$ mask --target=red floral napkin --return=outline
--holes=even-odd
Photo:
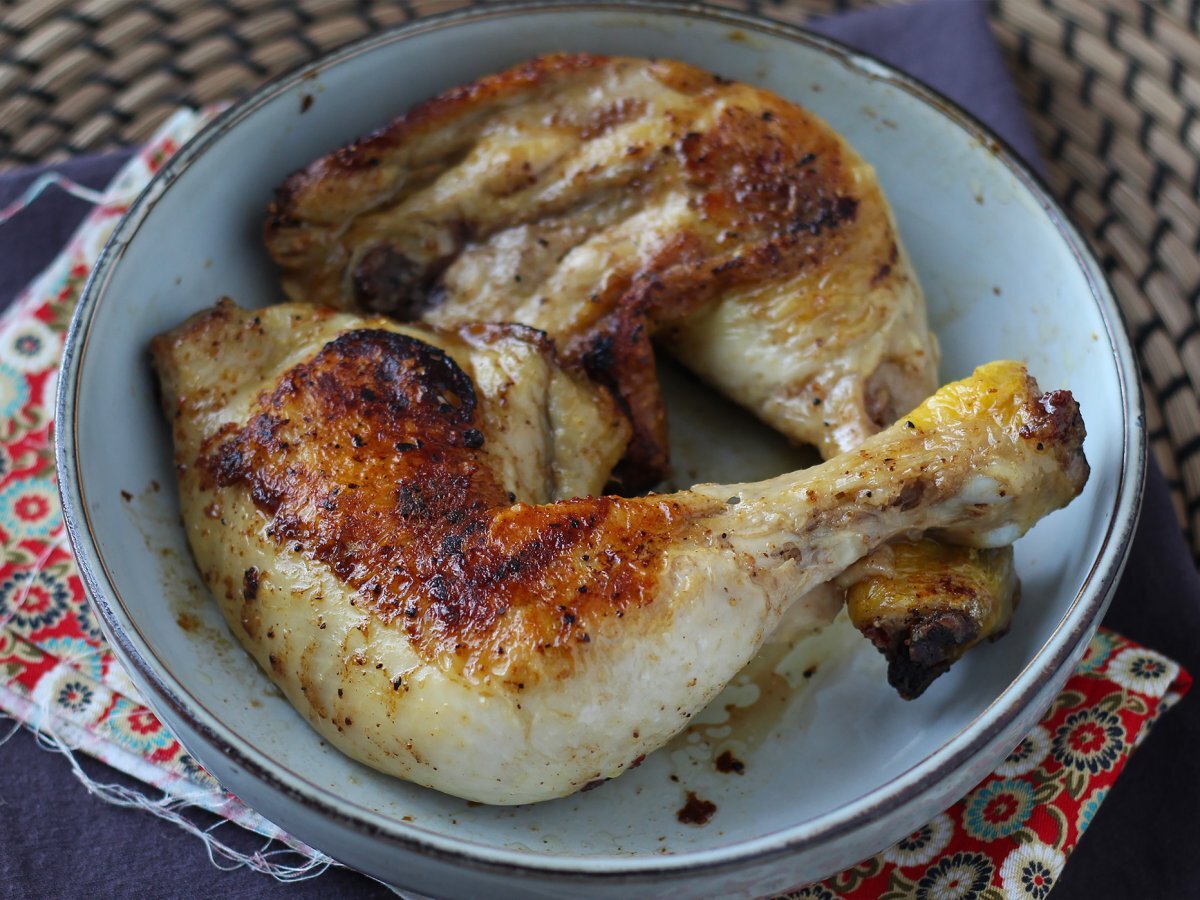
[[[1040,723],[995,770],[957,804],[882,853],[817,885],[795,892],[792,897],[898,900],[914,897],[935,900],[1022,898],[1042,900],[1053,887],[1065,863],[1133,751],[1157,719],[1189,690],[1193,679],[1171,660],[1104,629],[1094,637],[1083,660]]]
[[[304,858],[302,866],[277,867],[261,852],[252,859],[226,854],[280,878],[314,871],[332,861],[280,831],[221,789],[145,706],[100,635],[66,543],[54,480],[51,418],[58,363],[66,327],[86,275],[124,208],[169,155],[207,120],[208,114],[181,112],[128,164],[58,258],[0,319],[0,708],[66,751],[82,750],[164,792],[167,798],[143,804],[194,832],[180,808],[194,804],[283,843]],[[896,845],[832,878],[792,893],[792,897],[847,898],[1044,898],[1132,752],[1157,718],[1187,692],[1192,678],[1169,659],[1103,630],[1043,720],[994,772],[960,802]]]
[[[331,860],[287,835],[223,790],[150,711],[108,648],[88,603],[67,543],[55,482],[51,419],[63,341],[79,293],[109,234],[128,206],[163,163],[216,112],[181,111],[169,119],[154,137],[120,172],[60,254],[0,317],[0,710],[35,729],[51,744],[65,751],[82,750],[166,794],[165,799],[134,801],[189,828],[179,809],[196,805],[270,838],[277,838],[302,855],[301,874],[328,864]],[[276,863],[263,856],[245,857],[206,834],[211,851],[282,877],[296,877],[298,867]]]

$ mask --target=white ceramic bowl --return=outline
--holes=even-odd
[[[1112,296],[1084,243],[1038,181],[973,120],[936,95],[876,61],[795,29],[709,9],[600,3],[582,6],[493,7],[422,21],[359,43],[262,89],[202,133],[166,166],[120,224],[84,292],[69,338],[58,400],[58,463],[68,527],[84,579],[114,648],[149,701],[196,757],[250,805],[306,842],[381,879],[427,894],[670,896],[765,893],[830,874],[885,847],[964,794],[1030,730],[1083,652],[1117,582],[1136,519],[1143,476],[1145,437],[1135,365]],[[190,561],[173,491],[146,492],[148,482],[174,485],[168,434],[160,416],[146,352],[149,338],[226,293],[249,306],[279,298],[259,237],[265,204],[284,175],[440,90],[551,49],[673,57],[771,89],[824,115],[877,169],[927,293],[949,380],[992,358],[1024,358],[1045,388],[1069,387],[1084,410],[1092,478],[1083,496],[1036,527],[1016,548],[1025,599],[1006,639],[972,653],[916,703],[901,702],[883,682],[881,659],[866,642],[835,628],[824,644],[806,645],[779,670],[823,659],[818,676],[772,704],[764,699],[722,726],[723,706],[748,703],[756,688],[737,687],[716,706],[712,724],[649,758],[643,767],[591,793],[522,809],[479,807],[373,773],[324,745],[231,639]],[[772,475],[795,458],[759,427],[721,428],[738,443],[704,440],[712,409],[689,407],[684,394],[671,402],[677,469],[704,479]],[[718,811],[706,828],[680,824],[675,816],[687,788],[716,803]],[[747,765],[742,776],[716,773],[707,755],[724,741]],[[185,608],[201,623],[185,630],[177,622]],[[141,495],[134,504],[121,501],[122,489]]]

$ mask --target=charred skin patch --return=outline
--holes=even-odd
[[[1047,451],[1053,453],[1059,465],[1071,472],[1082,488],[1090,472],[1087,462],[1078,449],[1087,434],[1078,405],[1070,391],[1058,390],[1046,393],[1026,407],[1026,419],[1020,430],[1020,436],[1040,452]]]
[[[1059,390],[1045,393],[1035,402],[1028,404],[1026,420],[1020,429],[1020,436],[1027,440],[1036,440],[1046,444],[1055,445],[1079,439],[1079,436],[1085,433],[1082,419],[1078,405],[1070,391]]]
[[[725,107],[710,130],[685,134],[677,148],[688,177],[700,188],[704,211],[712,220],[744,237],[737,258],[740,279],[767,279],[813,264],[818,258],[838,251],[844,229],[856,220],[859,203],[844,167],[837,140],[814,126],[810,117],[797,107],[775,102],[768,120],[754,110],[734,105]]]
[[[645,318],[626,308],[610,316],[583,339],[568,348],[567,358],[580,365],[593,381],[609,389],[634,429],[624,455],[612,475],[610,486],[618,493],[633,494],[650,488],[664,477],[668,469],[668,454],[666,413],[656,370],[654,350]]]
[[[411,259],[385,243],[379,243],[365,252],[354,267],[351,276],[353,294],[358,307],[366,311],[387,313],[403,320],[414,320],[437,304],[438,292],[434,284],[434,274],[430,268]]]
[[[922,498],[930,487],[929,483],[924,478],[916,478],[905,483],[895,498],[894,504],[902,511],[908,511],[919,506]]]
[[[472,381],[448,355],[418,339],[383,331],[359,329],[336,338],[311,359],[284,373],[272,391],[261,396],[247,425],[232,434],[221,432],[197,462],[217,487],[245,486],[259,509],[270,518],[269,533],[279,542],[321,561],[357,593],[357,602],[383,621],[404,629],[423,658],[469,677],[497,676],[512,686],[569,673],[579,647],[591,641],[590,628],[653,600],[662,554],[682,518],[676,505],[608,497],[572,500],[543,506],[514,505],[486,462]]]
[[[981,636],[979,624],[962,610],[941,610],[924,614],[916,613],[902,628],[866,627],[862,632],[884,655],[888,663],[887,674],[888,683],[905,699],[916,699],[970,647],[977,643]]]
[[[260,573],[257,568],[252,566],[246,569],[243,576],[243,599],[248,602],[256,600],[258,595],[260,577]]]

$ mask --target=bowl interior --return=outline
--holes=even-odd
[[[91,290],[75,341],[74,439],[85,536],[107,581],[116,623],[200,721],[311,785],[327,802],[365,811],[390,827],[536,854],[604,857],[701,851],[794,828],[866,797],[981,728],[1008,703],[1005,692],[1047,645],[1083,591],[1121,503],[1130,503],[1126,465],[1129,385],[1113,350],[1115,323],[1097,298],[1097,287],[1048,208],[983,139],[869,62],[777,34],[664,12],[594,9],[493,16],[377,41],[269,90],[172,164],[114,245]],[[704,722],[633,772],[597,791],[550,803],[511,809],[479,807],[373,773],[323,744],[232,640],[192,565],[178,517],[168,432],[159,411],[146,353],[148,339],[225,294],[251,306],[280,299],[259,233],[274,186],[293,169],[445,88],[552,49],[672,57],[769,88],[820,113],[876,167],[922,281],[943,350],[942,378],[956,378],[998,357],[1026,360],[1044,388],[1065,387],[1076,393],[1087,423],[1092,479],[1080,499],[1041,523],[1016,546],[1024,597],[1012,631],[1003,641],[973,652],[917,702],[903,702],[884,684],[882,660],[843,623],[789,653],[777,646],[711,709]],[[742,479],[775,474],[806,460],[742,414],[697,398],[685,375],[668,375],[678,480]],[[675,817],[690,789],[719,808],[707,828],[681,824]],[[717,773],[711,759],[727,748],[746,765],[741,775]]]

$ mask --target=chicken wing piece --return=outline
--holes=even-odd
[[[520,501],[518,466],[503,461],[515,439],[495,429],[496,392],[481,384],[495,359],[537,344],[521,331],[477,335],[404,327],[296,306],[254,313],[224,305],[155,340],[151,351],[174,436],[184,518],[198,566],[236,636],[317,730],[341,751],[386,772],[472,800],[509,805],[558,797],[621,773],[669,739],[748,662],[785,610],[889,539],[925,532],[978,548],[1005,544],[1080,491],[1088,474],[1079,409],[1066,391],[1043,395],[1018,363],[995,363],[943,391],[858,449],[809,470],[759,483],[697,486],[689,491],[635,498],[583,497],[538,504]],[[603,398],[580,386],[569,407],[593,425],[609,414]],[[572,440],[554,412],[550,390],[540,446]],[[833,614],[825,607],[810,610],[817,625]],[[585,454],[595,439],[572,446]]]
[[[914,699],[974,645],[985,639],[994,641],[1006,634],[1020,593],[1011,545],[987,550],[951,545],[926,538],[918,541],[899,540],[881,548],[862,561],[862,570],[851,581],[846,597],[851,622],[883,652],[888,661],[888,681],[905,699]]]
[[[416,107],[376,133],[315,162],[283,183],[268,214],[266,245],[281,269],[284,290],[294,300],[391,314],[443,325],[465,321],[514,321],[546,330],[593,377],[614,387],[631,416],[635,433],[618,476],[627,492],[651,486],[666,473],[666,433],[649,338],[656,333],[686,366],[793,439],[817,445],[827,456],[855,445],[930,394],[936,387],[937,346],[926,325],[924,301],[873,170],[821,119],[767,91],[722,79],[679,62],[553,54],[453,90]]]

